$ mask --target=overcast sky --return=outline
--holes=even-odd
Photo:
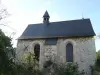
[[[3,27],[6,31],[4,32],[11,34],[9,33],[15,31],[16,33],[14,37],[14,39],[16,39],[20,36],[27,26],[28,24],[41,23],[43,21],[42,17],[44,13],[47,10],[48,11],[50,16],[50,20],[51,22],[54,21],[58,21],[80,19],[83,17],[86,18],[90,18],[92,25],[94,30],[97,35],[100,33],[100,0],[2,0],[1,3],[6,9],[7,7],[8,12],[12,15],[6,19],[8,21],[4,22],[6,21],[3,22],[6,23],[11,27],[15,29],[11,29]],[[96,39],[96,50],[99,50],[100,48],[100,39]],[[15,47],[16,45],[16,41],[13,41],[14,45]]]

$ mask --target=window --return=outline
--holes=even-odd
[[[70,43],[69,42],[66,46],[66,58],[67,62],[73,62],[73,45]]]
[[[46,20],[46,18],[43,19]]]
[[[34,50],[35,58],[38,62],[39,61],[40,51],[40,46],[41,45],[37,44],[34,46]]]
[[[46,45],[56,45],[57,43],[57,39],[46,39],[45,42]]]

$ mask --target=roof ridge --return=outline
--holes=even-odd
[[[67,22],[74,21],[85,20],[90,20],[90,18],[85,18],[87,19],[79,19],[71,20],[59,21],[51,22],[49,23],[61,22]]]
[[[61,22],[69,22],[74,21],[85,20],[90,20],[90,18],[84,18],[86,19],[81,19],[69,20],[61,21],[49,22],[51,23],[55,23],[58,22],[56,23]],[[36,23],[32,24],[27,24],[29,25],[33,25],[42,24],[44,23]]]

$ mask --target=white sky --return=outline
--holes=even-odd
[[[2,0],[1,2],[1,6],[4,6],[2,7],[7,8],[8,12],[12,15],[2,21],[1,24],[3,22],[5,24],[13,28],[14,29],[12,29],[8,27],[1,26],[2,28],[5,32],[6,33],[9,35],[7,36],[11,35],[12,32],[16,32],[16,33],[13,38],[14,38],[12,43],[14,44],[14,47],[16,47],[17,40],[16,40],[22,33],[28,25],[28,24],[41,23],[42,21],[42,17],[44,13],[46,10],[47,9],[43,7],[42,9],[35,11],[34,10],[31,12],[26,11],[18,9],[21,7],[18,7],[17,2],[19,1],[15,0]],[[50,20],[53,21],[60,21],[60,18],[58,14],[57,16],[57,12],[56,14],[55,12],[51,14],[51,16]],[[48,0],[47,2],[47,6],[49,4]]]

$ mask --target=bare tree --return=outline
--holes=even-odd
[[[1,20],[9,16],[10,15],[7,10],[6,8],[2,8],[0,11],[0,20]]]
[[[0,5],[0,29],[2,29],[1,26],[7,27],[8,28],[14,31],[12,32],[11,32],[9,36],[12,38],[13,38],[16,33],[15,31],[17,31],[15,29],[11,27],[6,23],[5,22],[5,21],[3,22],[1,22],[10,16],[12,15],[10,14],[9,14],[8,10],[1,4]]]

